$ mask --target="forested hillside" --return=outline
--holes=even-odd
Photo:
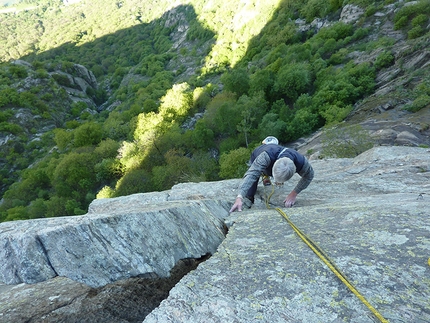
[[[242,176],[251,150],[267,135],[276,135],[284,145],[318,129],[341,123],[359,102],[374,92],[378,74],[395,63],[394,45],[401,39],[412,43],[415,49],[426,48],[430,34],[430,0],[409,1],[331,0],[300,0],[230,1],[228,7],[222,0],[156,1],[95,0],[91,1],[25,0],[3,4],[0,15],[0,171],[2,201],[0,208],[0,221],[68,215],[85,214],[92,199],[168,189],[176,183],[190,181],[211,181]],[[389,94],[406,100],[405,109],[414,112],[430,107],[430,74],[425,70],[411,72],[405,68],[401,73],[409,73],[414,85]],[[382,13],[385,24],[393,24],[397,37],[379,33],[380,26],[368,22]],[[360,13],[359,18],[351,22],[339,20],[344,6],[350,6]],[[359,148],[344,153],[348,157],[372,146],[372,141],[366,138]],[[366,55],[373,58],[368,60],[357,59]],[[357,136],[364,137],[358,128]]]

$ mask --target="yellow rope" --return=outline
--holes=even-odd
[[[329,268],[356,296],[360,299],[379,320],[384,323],[390,322],[382,316],[365,298],[352,284],[344,274],[338,269],[334,263],[325,253],[322,249],[300,230],[288,217],[279,207],[274,209],[283,216],[296,233],[311,249]],[[266,202],[266,208],[271,209],[269,201],[274,192],[274,188],[272,185],[272,190],[271,194],[267,197]],[[429,263],[430,265],[430,258]]]

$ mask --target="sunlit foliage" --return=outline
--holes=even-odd
[[[168,189],[180,182],[216,180],[241,177],[246,169],[250,150],[267,135],[276,135],[284,145],[325,126],[335,126],[349,114],[355,103],[374,92],[376,72],[396,64],[392,38],[366,40],[372,29],[336,21],[344,4],[353,3],[361,5],[369,17],[388,1],[352,0],[348,1],[294,0],[236,1],[227,6],[221,1],[195,0],[172,7],[170,1],[131,1],[118,4],[99,0],[66,6],[59,2],[34,1],[33,9],[14,14],[1,14],[0,43],[0,90],[0,133],[5,142],[0,148],[5,162],[0,174],[3,202],[0,206],[0,221],[66,215],[85,214],[91,199]],[[398,9],[394,19],[395,27],[413,40],[428,33],[429,0],[421,0]],[[355,154],[368,146],[361,129],[350,128],[348,134],[351,139],[345,147],[327,132],[329,150],[340,149],[335,155]],[[68,75],[74,75],[75,63],[87,67],[97,78],[98,86],[90,87],[76,97],[70,94],[80,87]],[[411,102],[407,108],[413,112],[426,108],[430,103],[427,78],[411,90]],[[359,50],[382,49],[373,63],[356,63],[350,53]],[[298,30],[298,21],[311,22],[319,18],[327,19],[328,23],[321,29]],[[5,63],[15,59],[22,59],[32,64]]]

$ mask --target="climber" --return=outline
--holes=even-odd
[[[297,195],[310,184],[314,176],[314,171],[308,160],[302,155],[293,149],[286,148],[278,144],[279,142],[276,137],[270,136],[263,140],[261,145],[252,152],[250,160],[251,165],[244,175],[242,182],[239,188],[239,194],[229,212],[242,211],[242,204],[250,205],[254,203],[254,196],[257,190],[259,179],[261,175],[272,176],[277,186],[283,185],[283,183],[291,178],[296,172],[300,175],[301,179],[292,191],[288,194],[283,202],[286,207],[291,207],[295,204]]]

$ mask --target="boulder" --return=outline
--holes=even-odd
[[[375,131],[372,135],[372,136],[379,144],[384,145],[384,144],[389,145],[397,138],[398,132],[392,129],[382,129]]]
[[[412,146],[418,146],[419,143],[419,139],[413,134],[408,131],[402,131],[396,136],[395,143],[399,145]]]
[[[96,78],[94,74],[84,66],[79,64],[74,64],[74,66],[73,67],[77,75],[77,79],[81,79],[80,83],[81,82],[85,82],[86,83],[93,88],[96,89],[98,88],[98,83]],[[86,87],[85,89],[82,89],[85,91]]]
[[[354,23],[360,19],[363,15],[364,14],[364,10],[360,7],[355,5],[349,4],[344,6],[341,12],[339,21],[346,23]]]
[[[109,213],[97,213],[97,207],[93,206],[89,214],[75,217],[64,217],[0,223],[0,279],[5,284],[34,283],[41,282],[57,276],[66,277],[92,287],[99,287],[121,279],[151,274],[165,278],[180,259],[189,258],[198,258],[209,253],[213,253],[224,238],[225,233],[223,219],[227,214],[227,206],[226,202],[209,201],[165,202],[161,205],[149,203],[143,206],[138,203],[130,204],[128,200],[134,201],[135,196],[109,200],[108,204],[115,203],[119,206],[128,205],[123,208],[112,208]]]

